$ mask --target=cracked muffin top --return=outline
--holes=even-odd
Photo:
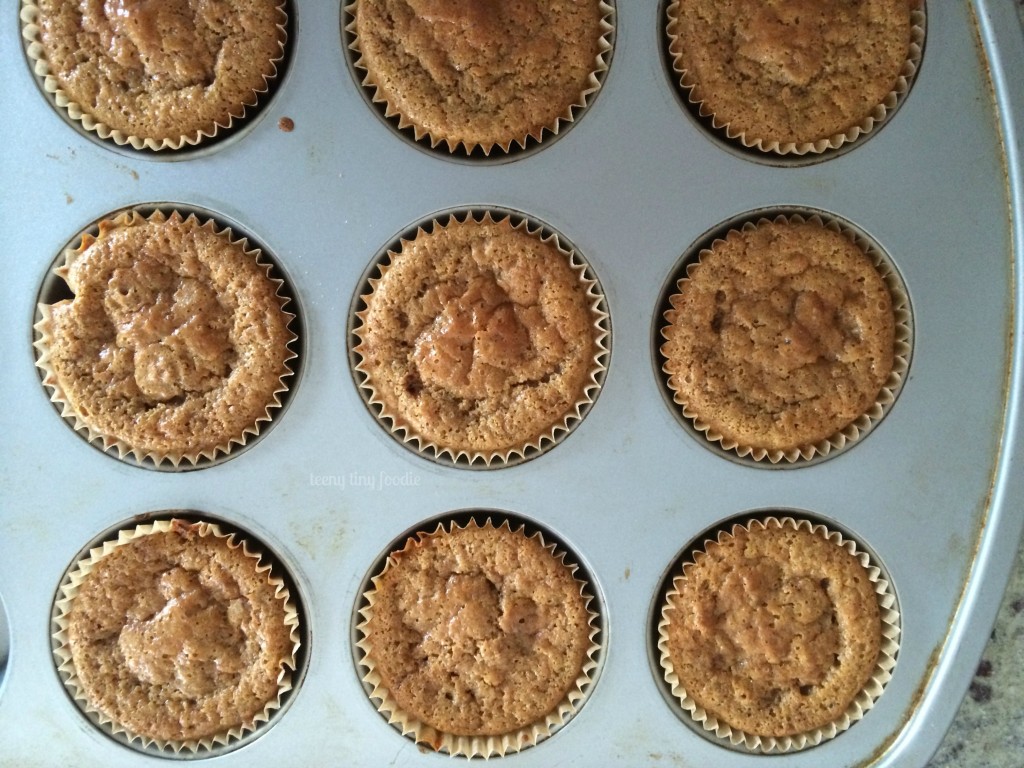
[[[569,566],[536,536],[488,522],[412,536],[401,550],[392,553],[383,572],[373,580],[368,619],[360,627],[363,632],[364,665],[373,670],[399,710],[439,732],[461,736],[494,736],[513,732],[544,719],[578,687],[591,649],[593,630],[582,587]]]
[[[349,28],[354,35],[353,47],[359,54],[357,65],[366,71],[363,85],[376,89],[376,100],[386,103],[388,116],[399,116],[401,128],[413,126],[417,140],[428,135],[434,147],[444,140],[452,151],[461,144],[469,151],[480,145],[486,153],[496,145],[507,151],[512,142],[524,144],[528,136],[540,141],[543,130],[557,131],[559,120],[572,120],[572,108],[584,104],[585,95],[599,87],[593,73],[606,66],[598,60],[607,46],[604,20],[610,9],[598,0],[356,0],[347,10],[355,18]]]
[[[758,736],[781,737],[810,732],[836,721],[864,688],[877,668],[882,639],[879,601],[870,574],[854,554],[809,527],[799,527],[792,521],[771,520],[733,528],[705,546],[676,578],[663,614],[662,641],[669,663],[685,694],[708,714],[735,729]]]
[[[254,553],[208,524],[171,520],[138,529],[79,569],[78,584],[58,621],[65,626],[66,646],[77,697],[131,736],[171,743],[192,742],[252,729],[280,699],[288,667],[294,667],[296,617],[287,604],[288,593]]]
[[[723,435],[723,443],[773,451],[800,449],[825,440],[846,427],[873,405],[893,368],[895,327],[892,297],[886,283],[869,257],[851,237],[814,220],[800,221],[781,218],[734,229],[703,252],[679,282],[662,330],[665,341],[661,348],[668,385],[686,415],[705,425],[709,434]]]
[[[135,137],[151,148],[179,147],[186,141],[193,144],[240,118],[266,92],[284,52],[286,18],[281,0],[116,0],[104,3],[72,3],[55,0],[34,0],[37,40],[50,77],[59,91],[87,117],[124,137]]]
[[[918,54],[912,50],[913,13],[921,6],[920,0],[731,0],[675,0],[668,10],[670,54],[684,86],[691,88],[690,100],[701,105],[701,114],[713,116],[716,125],[727,126],[730,136],[741,136],[749,147],[756,142],[803,145],[826,140],[860,126],[896,89],[906,63]]]
[[[577,414],[594,380],[602,335],[594,295],[582,272],[554,242],[504,220],[469,218],[418,232],[414,238],[404,242],[372,284],[355,333],[360,343],[354,349],[362,359],[356,368],[367,376],[363,386],[372,392],[371,403],[382,404],[382,416],[421,440],[456,454],[504,454],[538,443]]]
[[[158,213],[146,219],[135,211],[100,223],[97,236],[85,235],[79,248],[66,254],[66,264],[56,272],[65,279],[74,297],[40,307],[40,365],[47,373],[44,383],[54,388],[56,402],[64,403],[78,424],[122,452],[175,462],[231,451],[231,443],[243,443],[280,403],[277,395],[286,388],[281,379],[291,374],[287,361],[296,356],[287,346],[295,337],[288,325],[293,316],[284,310],[279,281],[269,277],[269,265],[259,263],[257,255],[207,222]]]

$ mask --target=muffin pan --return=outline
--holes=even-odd
[[[695,537],[728,519],[778,510],[820,521],[857,541],[892,580],[901,615],[900,649],[890,683],[864,718],[829,741],[786,757],[792,766],[923,766],[952,719],[986,642],[1022,530],[1014,502],[1024,491],[1024,475],[1016,459],[1024,356],[1021,293],[1024,265],[1022,141],[1024,41],[1012,1],[929,2],[924,56],[909,94],[884,126],[846,152],[786,168],[725,149],[685,112],[665,64],[658,3],[618,2],[611,64],[598,95],[565,135],[495,163],[440,156],[407,143],[369,107],[346,60],[342,3],[293,2],[288,67],[260,112],[230,139],[193,153],[134,153],[85,134],[55,111],[35,81],[13,8],[1,30],[0,61],[12,109],[0,128],[7,276],[3,283],[3,526],[0,542],[0,738],[6,759],[19,764],[158,765],[171,758],[135,752],[84,719],[65,692],[51,654],[51,611],[63,574],[81,548],[116,525],[168,509],[190,509],[246,531],[267,546],[291,575],[307,619],[306,670],[279,716],[243,749],[216,756],[218,766],[346,760],[355,764],[450,765],[390,727],[365,692],[353,654],[353,625],[363,579],[391,541],[453,511],[494,510],[535,521],[579,557],[602,604],[602,669],[578,713],[549,740],[505,759],[522,766],[703,764],[755,768],[773,759],[705,738],[682,723],[658,680],[649,618],[666,575]],[[153,472],[94,449],[64,424],[40,382],[32,342],[36,302],[65,243],[109,211],[156,201],[194,206],[238,228],[271,251],[302,308],[302,362],[287,403],[261,440],[228,461],[190,472]],[[552,449],[513,466],[477,470],[435,463],[397,444],[365,406],[350,362],[348,316],[373,256],[414,224],[446,210],[503,207],[543,222],[576,246],[600,280],[610,317],[610,356],[601,394],[578,426]],[[868,435],[829,460],[783,469],[730,461],[682,427],[662,393],[656,347],[660,292],[690,245],[725,222],[767,208],[815,209],[840,217],[878,243],[903,278],[913,312],[913,355],[900,397]]]

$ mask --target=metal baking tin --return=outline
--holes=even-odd
[[[1024,470],[1018,457],[1022,376],[1021,280],[1024,264],[1022,149],[1024,42],[1013,3],[994,0],[930,0],[925,53],[913,90],[885,127],[847,153],[815,163],[783,168],[721,149],[682,109],[660,55],[661,10],[656,2],[618,2],[614,54],[602,89],[588,111],[558,140],[499,164],[451,160],[407,144],[367,106],[342,50],[341,4],[298,0],[293,7],[291,60],[267,107],[225,144],[180,156],[115,150],[81,134],[50,108],[25,61],[17,15],[10,6],[0,36],[6,115],[0,126],[4,249],[0,589],[0,764],[141,766],[167,760],[130,750],[88,723],[65,694],[51,655],[51,606],[62,575],[81,548],[112,527],[152,511],[183,508],[202,511],[261,538],[290,571],[305,607],[309,636],[306,674],[276,724],[244,747],[216,758],[218,765],[360,764],[439,765],[450,759],[423,751],[387,724],[367,698],[353,663],[351,626],[362,580],[394,537],[445,511],[502,509],[546,527],[578,555],[604,608],[603,668],[581,711],[550,740],[507,759],[520,766],[671,765],[765,766],[776,758],[733,751],[685,727],[665,699],[651,658],[650,613],[666,569],[702,530],[744,513],[776,509],[806,513],[832,524],[870,549],[893,581],[902,617],[901,647],[892,680],[865,718],[832,741],[785,758],[792,766],[922,766],[938,745],[966,690],[989,633],[1021,533]],[[199,206],[269,247],[291,282],[303,314],[303,366],[287,405],[263,439],[235,458],[195,472],[160,472],[122,462],[86,443],[59,418],[33,366],[32,327],[38,293],[63,245],[100,216],[125,206],[168,202]],[[588,415],[562,443],[533,460],[499,470],[473,471],[433,463],[396,444],[364,405],[349,366],[347,324],[361,276],[383,245],[431,212],[490,205],[517,210],[548,224],[577,246],[605,288],[611,319],[611,356],[603,390]],[[905,279],[914,313],[914,346],[908,380],[890,412],[862,441],[828,461],[780,471],[726,460],[683,429],[661,395],[651,350],[659,291],[689,245],[728,217],[777,205],[825,210],[854,223],[883,247]]]

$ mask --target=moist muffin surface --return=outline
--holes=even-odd
[[[182,137],[197,139],[200,132],[210,134],[244,114],[246,106],[253,106],[277,72],[276,63],[283,56],[285,15],[282,0],[113,0],[109,2],[65,2],[61,0],[33,0],[38,12],[39,37],[50,73],[66,96],[94,119],[129,136],[177,143]]]
[[[478,144],[487,149],[496,144],[507,150],[510,143],[532,137],[539,140],[543,129],[549,129],[575,105],[583,104],[583,92],[592,89],[591,76],[597,68],[604,12],[598,0],[367,0],[358,0],[350,7],[361,67],[366,68],[366,85],[375,86],[392,113],[416,127],[417,135],[428,133],[435,144],[445,139],[452,148],[461,142],[471,149]]]
[[[421,232],[411,241],[404,241],[367,297],[356,349],[363,359],[359,366],[385,415],[422,438],[455,452],[500,452],[522,448],[558,426],[582,399],[595,369],[595,355],[599,353],[597,317],[581,273],[553,243],[515,227],[506,219],[477,221],[471,218]]]
[[[871,260],[850,237],[814,221],[764,220],[732,231],[701,254],[670,300],[662,349],[669,386],[686,413],[740,446],[782,451],[814,445],[846,427],[872,406],[893,367],[895,320],[889,289]]]
[[[252,252],[193,217],[155,215],[147,219],[133,213],[100,224],[98,236],[84,235],[81,247],[67,256],[66,266],[59,270],[75,296],[47,307],[39,327],[52,376],[45,383],[57,385],[78,419],[109,441],[118,440],[141,456],[170,457],[209,455],[243,439],[269,412],[288,370],[291,315],[283,311],[277,284]]]
[[[208,738],[242,727],[248,728],[280,694],[280,681],[285,665],[293,664],[294,644],[286,617],[285,600],[256,559],[222,537],[200,534],[201,525],[174,521],[170,528],[130,538],[97,561],[81,583],[66,614],[68,645],[80,688],[78,696],[130,734],[156,740],[178,742]]]
[[[694,86],[690,99],[702,103],[702,113],[713,115],[717,123],[729,125],[730,134],[783,142],[812,142],[845,132],[862,121],[892,92],[910,53],[912,11],[920,6],[918,0],[739,0],[676,0],[669,12],[671,49],[677,71],[685,72],[684,82]]]
[[[706,547],[675,581],[663,616],[668,622],[663,632],[671,665],[687,695],[712,716],[748,734],[779,737],[808,732],[837,720],[868,682],[877,665],[881,643],[880,609],[871,579],[859,560],[844,548],[807,529],[777,524],[737,527]]]
[[[442,733],[464,736],[502,735],[533,724],[555,709],[579,682],[591,643],[590,619],[580,585],[569,568],[536,538],[518,531],[473,523],[468,526],[421,536],[390,556],[387,569],[373,581],[372,614],[364,624],[366,664],[374,669],[401,710]]]

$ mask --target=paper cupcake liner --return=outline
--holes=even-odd
[[[82,104],[62,88],[58,78],[53,74],[41,36],[39,21],[41,9],[30,0],[21,0],[22,4],[20,15],[22,35],[27,56],[42,88],[56,108],[88,132],[94,133],[101,139],[114,142],[118,146],[128,145],[133,149],[154,151],[187,149],[214,139],[231,129],[238,122],[251,115],[253,109],[262,103],[279,74],[286,52],[288,15],[286,2],[281,0],[276,10],[280,20],[276,25],[279,35],[279,54],[268,61],[271,71],[263,77],[263,87],[252,91],[251,96],[235,106],[230,113],[192,132],[176,137],[157,138],[137,135],[106,124],[90,113],[88,106]]]
[[[90,550],[88,556],[74,564],[63,580],[53,607],[52,623],[55,628],[52,634],[53,654],[61,679],[77,707],[105,733],[137,749],[155,748],[161,752],[176,754],[182,752],[197,753],[231,745],[262,727],[282,705],[282,699],[292,688],[298,653],[301,644],[297,606],[283,580],[273,574],[271,565],[264,563],[261,553],[250,548],[250,542],[234,533],[224,532],[218,524],[177,519],[167,519],[120,530],[116,539],[109,540]],[[173,740],[154,738],[144,733],[139,733],[116,721],[93,704],[77,672],[69,634],[69,614],[82,585],[99,562],[116,549],[143,536],[172,531],[193,531],[201,537],[215,537],[226,541],[231,550],[240,548],[245,556],[252,559],[255,573],[264,574],[268,584],[275,588],[275,596],[283,605],[285,627],[289,629],[292,646],[289,656],[281,661],[276,694],[250,721],[240,723],[224,732],[195,739]]]
[[[162,452],[132,445],[118,437],[100,430],[70,401],[56,372],[51,365],[50,350],[52,339],[49,333],[52,305],[40,303],[37,308],[41,318],[34,324],[36,357],[36,365],[41,372],[43,385],[50,390],[50,398],[66,421],[90,443],[97,443],[107,452],[114,450],[120,460],[134,459],[139,464],[149,460],[159,469],[167,462],[174,470],[183,462],[196,466],[204,466],[222,456],[228,456],[260,434],[265,423],[273,420],[272,412],[282,407],[281,396],[289,390],[286,380],[295,375],[290,363],[298,357],[292,346],[299,338],[294,329],[295,314],[285,309],[291,299],[281,293],[285,281],[272,276],[273,264],[262,259],[262,251],[258,248],[250,248],[246,237],[236,237],[229,227],[220,228],[211,218],[203,221],[193,212],[184,217],[178,210],[168,209],[169,213],[159,209],[145,217],[139,210],[132,209],[117,214],[111,219],[104,218],[97,224],[97,234],[82,233],[79,246],[65,249],[63,264],[53,271],[56,276],[66,281],[71,264],[97,240],[113,229],[145,223],[161,223],[166,221],[195,222],[200,229],[215,235],[240,248],[255,261],[272,285],[276,287],[275,292],[289,332],[283,370],[271,400],[257,419],[241,433],[213,447],[194,451]]]
[[[417,743],[435,751],[468,758],[506,756],[541,743],[555,733],[579,711],[594,682],[602,647],[596,639],[601,630],[598,624],[599,614],[590,607],[594,600],[588,589],[588,583],[576,577],[579,565],[566,563],[567,552],[559,551],[554,543],[546,542],[541,531],[528,535],[523,524],[513,530],[506,518],[496,528],[489,516],[482,525],[473,520],[460,527],[455,521],[439,522],[433,532],[419,532],[409,537],[401,549],[390,553],[382,570],[371,579],[373,587],[362,595],[363,606],[358,610],[361,620],[356,629],[360,639],[356,642],[362,682],[369,688],[369,697],[377,702],[377,709],[394,728]],[[448,733],[438,730],[402,709],[384,683],[372,657],[373,647],[372,637],[367,634],[367,629],[374,612],[377,582],[382,575],[395,566],[396,558],[420,541],[443,535],[456,528],[464,529],[472,526],[510,531],[539,541],[546,550],[573,574],[587,609],[590,644],[586,652],[584,663],[573,685],[555,708],[538,721],[505,734],[489,736],[471,736]]]
[[[607,343],[610,335],[608,314],[603,307],[605,300],[598,281],[588,275],[589,268],[575,250],[564,244],[557,234],[544,234],[542,227],[523,218],[517,224],[511,215],[469,212],[453,214],[448,223],[442,223],[443,218],[435,218],[425,227],[418,227],[412,239],[401,239],[397,250],[389,250],[376,265],[377,277],[368,277],[368,291],[359,296],[364,308],[355,313],[352,333],[356,342],[353,350],[353,367],[360,378],[359,389],[365,401],[377,414],[377,418],[395,439],[428,458],[461,466],[497,467],[510,465],[543,453],[561,441],[585,416],[596,399],[603,383],[610,351]],[[449,226],[454,222],[463,223],[471,220],[484,224],[499,224],[508,220],[514,230],[528,234],[545,243],[552,243],[566,258],[585,288],[593,320],[595,352],[591,371],[579,397],[565,413],[547,429],[524,443],[501,450],[483,451],[444,444],[420,433],[399,414],[391,410],[375,388],[371,372],[365,365],[363,334],[372,294],[404,247],[418,237]]]
[[[851,422],[825,439],[783,450],[749,446],[727,437],[714,428],[686,403],[681,394],[675,391],[669,381],[670,373],[666,366],[662,366],[666,387],[673,393],[673,400],[695,431],[725,451],[756,462],[766,462],[770,464],[806,462],[831,456],[846,449],[869,433],[888,412],[899,394],[909,369],[913,328],[909,297],[901,278],[878,247],[852,228],[835,219],[824,219],[816,214],[806,216],[794,213],[777,215],[770,219],[764,217],[744,222],[740,229],[748,232],[767,222],[800,224],[815,223],[842,234],[854,242],[868,257],[885,283],[891,296],[894,319],[894,340],[892,369],[871,406]],[[687,276],[678,279],[677,290],[686,280],[696,262],[687,267]],[[717,238],[712,244],[700,251],[702,255],[724,240]],[[667,325],[662,325],[662,337]]]
[[[442,134],[433,132],[411,119],[392,103],[368,70],[361,50],[356,21],[359,2],[354,0],[344,7],[343,28],[349,42],[348,47],[351,64],[357,72],[360,86],[366,91],[370,102],[383,108],[384,116],[402,132],[411,132],[415,141],[428,143],[432,150],[444,145],[450,155],[462,152],[469,156],[479,151],[486,158],[496,149],[504,153],[526,149],[531,141],[541,143],[548,134],[555,136],[567,125],[573,123],[590,105],[601,87],[610,63],[613,41],[615,8],[604,0],[597,1],[602,14],[600,37],[593,70],[575,102],[553,117],[548,124],[533,128],[522,135],[511,135],[504,139],[490,143],[450,138]]]
[[[709,123],[713,130],[748,149],[758,150],[762,153],[796,157],[821,154],[850,144],[868,135],[888,119],[907,95],[921,62],[923,52],[926,20],[923,3],[917,0],[919,7],[912,9],[910,37],[906,60],[902,66],[891,91],[858,122],[831,136],[807,142],[782,141],[764,138],[745,132],[719,116],[705,104],[701,94],[701,84],[697,75],[686,68],[681,61],[681,44],[676,36],[681,0],[672,0],[667,7],[668,56],[679,87],[700,119]]]
[[[783,736],[759,735],[734,728],[708,711],[689,695],[675,671],[668,649],[667,628],[669,624],[670,599],[679,596],[678,585],[684,576],[675,576],[671,587],[662,597],[661,618],[657,626],[659,659],[665,682],[670,686],[672,695],[696,725],[706,733],[737,747],[760,753],[789,753],[815,746],[840,734],[862,718],[872,708],[891,678],[899,650],[900,616],[893,589],[878,567],[872,564],[869,555],[860,549],[856,542],[823,525],[787,517],[768,517],[763,520],[753,519],[720,532],[715,539],[720,542],[740,529],[786,528],[809,531],[829,541],[856,557],[864,568],[877,596],[880,614],[881,640],[877,663],[871,677],[838,719],[823,726],[793,735]],[[712,540],[708,539],[683,565],[684,575]]]

